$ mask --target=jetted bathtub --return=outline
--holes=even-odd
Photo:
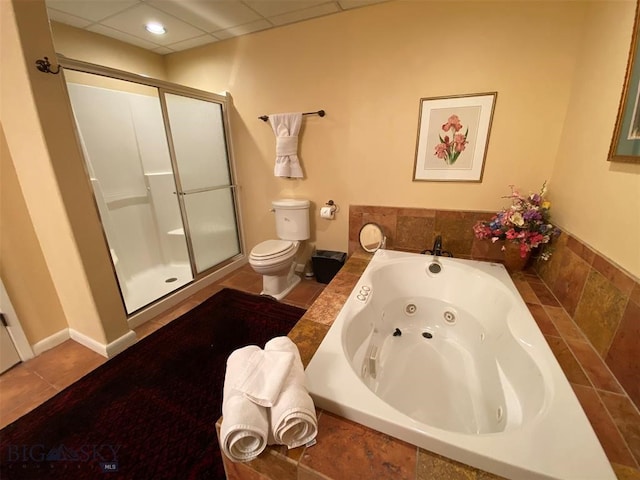
[[[559,365],[505,269],[498,264],[382,250],[378,249],[306,369],[307,386],[316,406],[402,440],[472,466],[513,479],[545,479],[608,480],[616,477],[592,428]]]

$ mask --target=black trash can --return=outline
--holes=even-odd
[[[317,250],[312,256],[312,263],[314,272],[316,279],[319,283],[328,284],[334,277],[345,263],[347,255],[345,252],[332,251],[326,250]]]

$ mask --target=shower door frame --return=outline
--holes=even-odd
[[[181,218],[183,225],[193,280],[179,288],[128,314],[126,318],[140,317],[135,326],[147,320],[145,312],[156,312],[155,306],[162,300],[176,295],[194,284],[239,261],[246,263],[246,250],[242,225],[235,161],[231,139],[228,116],[228,105],[232,100],[231,94],[221,95],[185,86],[158,79],[69,58],[58,54],[58,64],[65,70],[71,70],[139,84],[157,89],[158,99],[162,112],[166,139],[175,183]],[[208,268],[198,274],[184,201],[184,192],[182,192],[176,155],[174,149],[165,97],[165,93],[178,95],[219,104],[222,109],[222,121],[230,180],[230,187],[234,209],[234,214],[240,252],[232,257]],[[109,244],[93,189],[91,188],[95,209],[100,221],[105,243],[109,249]],[[109,254],[112,268],[123,305],[125,301],[113,260]],[[83,165],[87,181],[90,185],[90,176],[85,158]],[[66,79],[64,83],[66,89]]]

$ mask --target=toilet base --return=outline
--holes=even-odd
[[[268,275],[263,275],[263,288],[261,295],[269,296],[279,301],[289,294],[294,287],[301,281],[301,278],[294,273],[294,268],[291,268],[287,275],[274,276]]]

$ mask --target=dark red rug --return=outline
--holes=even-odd
[[[0,479],[134,479],[138,480],[183,479],[224,479],[224,472],[214,424],[221,415],[222,391],[227,357],[234,349],[251,344],[262,346],[271,338],[287,334],[304,313],[303,309],[281,304],[269,298],[224,289],[191,311],[147,337],[87,375],[45,403],[0,431]]]

